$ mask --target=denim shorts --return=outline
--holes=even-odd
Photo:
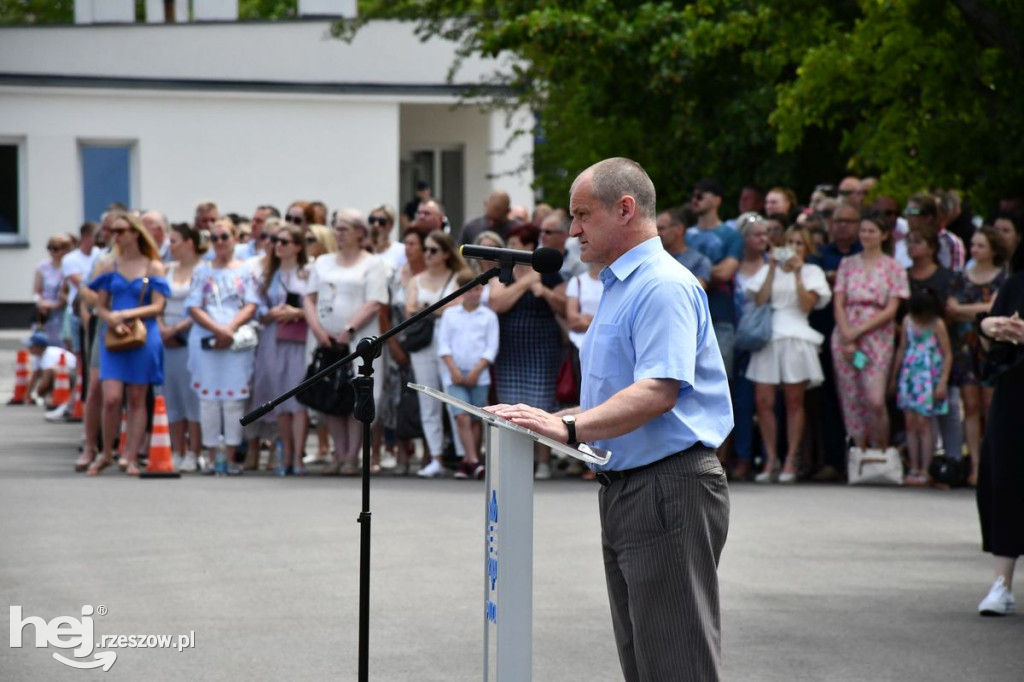
[[[478,384],[471,389],[461,385],[445,385],[445,392],[452,396],[472,405],[479,407],[487,405],[489,385],[482,386]],[[453,418],[461,414],[465,414],[465,411],[453,406],[447,406]]]

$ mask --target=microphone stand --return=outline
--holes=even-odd
[[[358,677],[359,682],[368,682],[370,591],[370,557],[371,535],[370,486],[371,425],[375,417],[375,405],[373,395],[373,360],[380,355],[384,342],[403,331],[407,327],[433,313],[477,286],[482,286],[496,275],[503,284],[511,283],[514,263],[505,261],[477,276],[473,280],[379,336],[363,338],[358,343],[355,351],[279,396],[246,414],[240,421],[243,426],[257,420],[283,402],[329,376],[357,359],[363,360],[358,376],[352,379],[356,395],[354,417],[362,423],[362,506],[357,521],[360,525],[360,559]]]

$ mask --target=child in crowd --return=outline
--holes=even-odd
[[[31,364],[31,375],[28,388],[29,395],[33,394],[45,400],[47,408],[52,408],[49,401],[55,386],[55,374],[61,358],[63,357],[69,376],[74,375],[77,364],[74,354],[66,349],[50,344],[48,336],[43,332],[34,332],[25,344],[33,358]]]
[[[477,286],[462,296],[462,305],[450,307],[442,314],[438,332],[438,354],[442,361],[442,377],[444,388],[447,393],[479,408],[487,404],[490,379],[488,369],[497,355],[499,342],[499,327],[497,315],[487,307],[480,305],[482,288]],[[448,408],[454,412],[459,437],[465,450],[465,457],[454,477],[460,479],[483,478],[485,471],[480,461],[482,426],[472,415],[453,407]],[[475,273],[464,271],[455,276],[457,285],[462,287],[473,279]]]
[[[890,391],[897,392],[897,406],[904,411],[908,453],[910,466],[904,484],[919,486],[927,482],[925,476],[932,458],[934,447],[933,417],[945,414],[949,408],[946,399],[952,364],[951,342],[946,326],[942,319],[943,305],[936,293],[928,287],[922,287],[913,291],[908,303],[908,315],[904,322],[890,380]]]

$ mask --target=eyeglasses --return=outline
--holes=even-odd
[[[924,211],[918,207],[908,207],[904,210],[903,215],[906,217],[914,217],[923,215]]]
[[[226,232],[225,233],[215,234],[211,234],[210,238],[212,243],[221,242],[226,242],[232,239],[232,235]]]
[[[371,216],[368,220],[369,225],[385,226],[390,223],[386,217],[379,217]]]
[[[438,247],[425,247],[423,250],[425,253],[436,254],[441,252],[441,249]]]
[[[57,245],[48,245],[46,250],[53,252],[62,250],[66,247],[64,247]]]
[[[267,233],[261,233],[259,237],[260,242],[261,241],[265,241],[269,239],[272,236]]]
[[[285,221],[289,223],[301,225],[304,221],[304,217],[287,214],[284,218]]]
[[[307,244],[316,244],[318,239],[314,236],[310,235],[305,238],[306,245]]]
[[[692,199],[696,201],[700,201],[705,197],[704,193],[700,191],[695,191],[691,196]]]
[[[249,232],[243,232],[238,235],[238,237],[239,241],[243,241],[244,242],[249,240],[252,236],[253,235]]]
[[[111,234],[116,235],[122,234],[129,231],[129,229],[127,228],[110,228],[110,230]]]
[[[269,238],[271,242],[276,245],[278,244],[287,246],[297,243],[289,239],[280,238],[273,236]]]

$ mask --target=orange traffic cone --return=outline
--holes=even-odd
[[[122,417],[119,434],[120,434],[118,448],[118,453],[119,457],[125,457],[126,445],[128,435],[127,414],[126,409],[122,408]]]
[[[67,367],[65,356],[61,354],[57,368],[53,391],[51,395],[51,404],[55,407],[63,405],[71,401],[71,397],[70,376]]]
[[[7,404],[10,405],[23,405],[28,403],[28,388],[30,377],[30,371],[29,364],[30,354],[28,350],[22,349],[17,352],[14,394]]]
[[[74,394],[74,402],[71,414],[67,421],[74,422],[81,422],[84,417],[84,406],[82,398],[82,384],[83,380],[81,363],[77,368],[75,389]]]
[[[155,399],[153,423],[147,467],[145,471],[140,474],[140,478],[180,478],[180,473],[175,470],[172,459],[171,444],[169,432],[169,426],[164,397],[158,394]]]

